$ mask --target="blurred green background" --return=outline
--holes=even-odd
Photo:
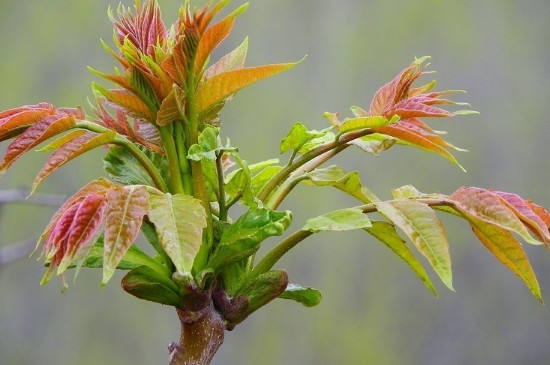
[[[468,174],[439,157],[414,149],[397,147],[375,158],[350,149],[338,161],[347,168],[361,170],[364,183],[382,197],[388,197],[390,189],[411,183],[421,191],[449,193],[464,185],[512,191],[550,208],[548,121],[550,82],[550,3],[546,0],[437,1],[373,0],[254,1],[218,54],[236,47],[246,35],[250,35],[249,65],[300,60],[307,53],[308,59],[295,69],[241,92],[226,108],[223,115],[224,132],[250,163],[278,155],[278,142],[297,120],[316,130],[327,125],[321,114],[327,110],[348,116],[351,104],[367,108],[373,93],[416,57],[431,55],[439,89],[465,89],[469,92],[455,97],[468,102],[482,115],[430,121],[433,127],[449,131],[449,141],[472,152],[457,154]],[[460,221],[444,216],[451,244],[456,294],[436,283],[440,298],[434,298],[401,260],[364,232],[318,235],[307,240],[278,265],[286,269],[292,281],[319,288],[325,296],[320,306],[310,309],[280,299],[253,315],[228,335],[213,364],[392,364],[544,364],[550,360],[550,310],[532,297],[521,281],[496,261],[475,239],[469,228]],[[38,284],[45,269],[33,259],[23,259],[0,270],[0,364],[167,364],[167,344],[180,334],[173,309],[138,300],[121,291],[115,277],[106,288],[100,289],[100,270],[83,270],[76,284],[61,296],[59,280],[41,288]],[[109,72],[116,62],[102,50],[99,37],[111,44],[112,30],[105,13],[108,6],[116,7],[116,0],[77,1],[59,0],[0,1],[0,110],[45,101],[61,106],[87,106],[91,80],[99,81],[85,69],[87,65]],[[3,247],[40,234],[53,209],[13,204],[0,208],[0,243]],[[71,194],[80,186],[101,174],[101,151],[75,159],[41,186],[42,193]],[[296,209],[295,228],[308,217],[353,203],[334,190],[299,187],[281,209]],[[28,185],[46,157],[35,153],[25,157],[0,179],[0,190]],[[543,247],[526,247],[542,286],[543,296],[550,301],[550,256]],[[160,0],[166,23],[174,21],[180,1]]]

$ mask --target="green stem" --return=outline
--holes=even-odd
[[[270,270],[278,260],[292,248],[300,242],[314,233],[310,231],[304,230],[299,230],[292,234],[282,241],[264,256],[263,258],[256,266],[249,275],[248,279],[251,279],[257,276]]]
[[[193,185],[193,192],[195,197],[201,201],[206,213],[207,219],[207,226],[203,233],[203,242],[194,260],[194,269],[199,271],[205,266],[213,244],[213,228],[210,207],[210,200],[206,188],[205,178],[202,168],[201,161],[196,161],[190,160]],[[190,71],[188,82],[186,120],[188,121],[187,128],[188,136],[187,145],[191,146],[198,143],[199,131],[198,126],[199,122],[195,102],[195,90],[196,88],[194,74]],[[195,64],[192,61],[191,65]]]
[[[279,186],[276,189],[269,197],[265,205],[271,209],[275,210],[298,183],[308,178],[305,174],[310,172],[348,147],[349,147],[349,144],[344,144],[320,155],[304,164],[289,175],[287,179]]]
[[[156,167],[148,157],[133,143],[125,137],[117,133],[115,137],[114,143],[127,149],[138,161],[147,172],[151,178],[156,188],[164,192],[168,191],[166,184],[160,173]],[[95,123],[84,121],[75,125],[75,128],[82,128],[93,132],[102,133],[109,129]]]
[[[226,200],[224,186],[224,177],[223,172],[222,159],[223,153],[219,153],[216,157],[216,167],[218,183],[218,193],[219,215],[219,219],[225,221],[227,220],[227,213]]]
[[[179,164],[180,172],[182,176],[182,180],[185,193],[191,195],[193,194],[193,186],[191,173],[189,165],[187,158],[187,149],[185,145],[186,138],[184,129],[181,121],[175,121],[174,124],[175,141],[177,152]]]
[[[170,174],[170,179],[172,187],[174,193],[179,194],[184,194],[184,189],[180,169],[177,150],[173,135],[173,128],[171,124],[166,126],[160,126],[159,129],[169,166]]]
[[[351,141],[358,138],[374,133],[371,129],[364,129],[345,134],[337,140],[320,146],[312,150],[305,153],[291,164],[286,166],[277,173],[272,178],[262,189],[258,194],[257,198],[263,202],[265,202],[272,192],[296,170],[311,160],[330,151],[345,145]]]

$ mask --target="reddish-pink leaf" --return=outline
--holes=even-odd
[[[113,142],[116,135],[116,131],[109,130],[100,134],[88,132],[73,139],[62,146],[55,152],[51,155],[35,178],[32,186],[31,193],[35,190],[38,185],[48,176],[64,164],[83,153],[100,146],[111,143]]]
[[[81,203],[75,203],[62,213],[59,219],[56,221],[54,226],[48,237],[43,249],[46,261],[50,261],[59,251],[60,253],[59,258],[62,258],[65,254],[67,250],[66,241],[72,223],[75,215]],[[61,261],[55,261],[51,264],[56,265]]]
[[[529,200],[527,200],[526,203],[531,209],[531,210],[541,218],[548,228],[549,226],[550,228],[550,213],[543,207],[536,204]]]
[[[217,75],[206,81],[200,86],[195,96],[197,113],[202,113],[212,106],[224,100],[240,90],[256,82],[287,70],[297,65],[298,63],[292,63],[268,65],[225,72]]]
[[[135,15],[131,14],[128,10],[123,7],[119,8],[118,16],[120,21],[116,21],[112,15],[110,15],[111,20],[115,26],[116,34],[119,43],[123,43],[125,39],[129,39],[143,54],[154,55],[154,46],[166,38],[166,29],[161,17],[160,9],[156,1],[148,1],[142,6],[136,1],[135,8]]]
[[[116,186],[111,182],[105,178],[102,178],[92,181],[83,187],[68,199],[56,212],[52,217],[48,225],[41,236],[37,244],[37,245],[47,236],[48,236],[52,228],[64,213],[66,211],[72,206],[80,202],[85,199],[88,195],[92,194],[99,195],[104,195],[106,191]]]
[[[55,113],[55,109],[51,104],[43,103],[38,103],[40,104],[26,106],[4,111],[0,113],[0,142],[19,134],[27,128],[41,119],[48,115],[51,115]]]
[[[550,234],[548,226],[540,216],[535,213],[525,200],[518,195],[499,191],[494,191],[527,227],[542,241],[546,242],[550,242]]]
[[[400,73],[390,82],[380,88],[376,93],[370,106],[369,113],[371,115],[384,115],[384,111],[390,108],[405,97],[408,91],[410,86],[416,79],[422,75],[420,65],[429,57],[422,57],[424,58],[418,59]]]
[[[104,259],[103,276],[102,284],[105,285],[112,276],[117,266],[140,232],[143,217],[149,212],[149,194],[144,186],[126,186],[128,187],[114,188],[107,192],[107,204],[105,215]]]
[[[67,245],[67,251],[64,258],[59,267],[58,274],[64,271],[73,261],[79,250],[87,244],[96,234],[101,225],[103,218],[103,212],[106,200],[104,196],[94,194],[90,194],[80,203],[69,230],[67,234],[66,247]]]
[[[2,173],[14,162],[25,153],[34,147],[46,140],[69,129],[75,125],[76,121],[74,117],[65,113],[57,112],[56,114],[47,116],[31,126],[17,138],[8,146],[3,159],[0,165],[0,173]]]
[[[434,107],[418,101],[410,99],[406,99],[397,103],[384,114],[385,116],[390,118],[394,115],[398,115],[403,119],[407,118],[418,117],[449,117],[453,114],[449,112],[440,108]]]
[[[455,207],[469,220],[473,218],[518,234],[526,241],[532,244],[539,245],[542,243],[532,237],[523,223],[516,215],[514,211],[494,192],[479,188],[473,187],[463,188],[459,189],[449,196],[449,199],[454,202]]]

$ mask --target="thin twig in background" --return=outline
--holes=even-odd
[[[66,201],[66,196],[51,194],[34,194],[29,196],[30,192],[29,188],[22,187],[17,189],[0,191],[0,209],[4,204],[13,203],[17,203],[37,205],[52,207],[57,207],[62,205]],[[0,247],[0,271],[9,264],[20,259],[27,257],[33,250],[36,244],[36,238],[31,238],[18,243],[8,245],[4,247]]]
[[[66,199],[66,197],[62,195],[48,194],[42,194],[36,193],[30,196],[30,188],[22,187],[17,189],[0,191],[0,204],[11,203],[25,203],[37,205],[52,206],[56,207],[62,205]]]
[[[36,244],[37,238],[31,238],[24,241],[6,246],[0,248],[0,271],[4,268],[9,264],[29,256],[34,249]]]

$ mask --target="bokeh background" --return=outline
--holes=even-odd
[[[281,0],[253,1],[246,14],[238,19],[235,29],[218,54],[236,47],[246,35],[250,35],[249,65],[299,60],[307,53],[308,59],[295,69],[241,92],[226,108],[223,115],[224,132],[251,163],[278,155],[278,142],[297,120],[316,130],[327,125],[321,113],[337,111],[348,117],[351,104],[367,107],[374,92],[416,57],[431,55],[439,89],[466,89],[456,98],[469,102],[481,115],[431,121],[435,128],[449,131],[448,140],[471,151],[457,155],[467,174],[440,157],[410,148],[396,147],[375,158],[350,149],[337,161],[347,168],[361,170],[364,183],[382,197],[388,197],[391,188],[413,183],[420,191],[449,193],[464,185],[513,191],[550,208],[549,163],[550,158],[548,108],[550,101],[550,3],[546,0],[488,0],[484,1],[400,0]],[[402,261],[364,232],[318,235],[304,242],[278,265],[286,269],[292,281],[319,288],[325,296],[320,306],[310,309],[280,299],[253,315],[228,335],[213,364],[378,364],[542,364],[550,362],[550,309],[533,298],[520,280],[498,263],[475,239],[469,228],[458,220],[444,216],[451,245],[456,293],[446,290],[432,274],[440,295],[435,299]],[[43,265],[25,258],[0,269],[0,364],[167,364],[167,344],[178,337],[179,329],[173,309],[138,300],[121,291],[115,277],[106,288],[99,288],[100,270],[82,270],[78,282],[62,295],[59,280],[40,288]],[[61,0],[0,1],[0,110],[47,100],[58,106],[87,106],[91,80],[99,81],[85,69],[87,65],[109,72],[116,62],[102,50],[99,37],[111,44],[112,30],[106,15],[107,6],[117,7],[116,0],[75,1]],[[54,209],[13,203],[0,208],[0,246],[5,247],[39,234]],[[80,186],[101,174],[101,150],[73,161],[42,185],[41,193],[71,194]],[[330,189],[299,187],[283,208],[296,210],[294,227],[299,227],[307,217],[353,203]],[[0,179],[0,189],[28,186],[46,156],[30,153]],[[550,301],[550,254],[542,247],[525,247],[542,285],[543,296]],[[175,20],[180,0],[160,0],[166,23]]]

